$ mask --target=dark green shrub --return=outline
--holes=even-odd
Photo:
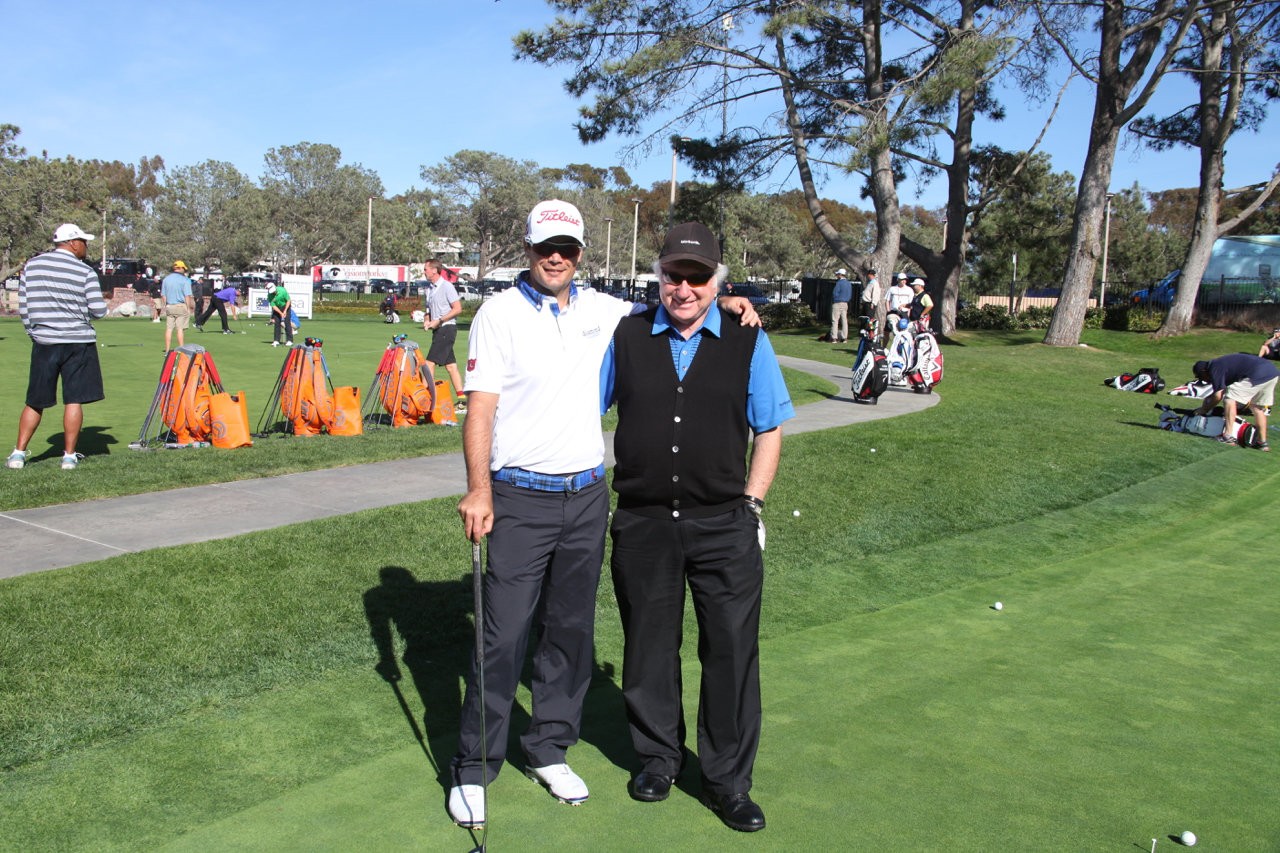
[[[806,328],[818,325],[818,321],[812,310],[805,304],[801,302],[785,302],[781,303],[771,303],[757,308],[763,327],[767,331],[796,328]]]

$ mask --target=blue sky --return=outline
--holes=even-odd
[[[623,139],[583,147],[573,129],[577,106],[561,88],[565,71],[512,60],[511,37],[522,28],[535,28],[552,18],[542,0],[375,0],[371,2],[148,2],[92,3],[64,0],[53,14],[45,4],[0,0],[0,16],[9,37],[0,119],[23,129],[18,141],[31,154],[131,162],[159,153],[170,168],[216,159],[229,162],[257,180],[267,150],[304,141],[337,145],[345,163],[357,163],[378,173],[389,195],[424,185],[419,171],[461,149],[481,149],[550,167],[584,161],[600,167],[622,164],[641,186],[670,179],[670,151],[659,151],[637,161],[622,161]],[[1128,146],[1117,157],[1111,188],[1124,189],[1136,182],[1149,191],[1195,185],[1199,165],[1193,152],[1151,152]],[[1056,169],[1078,175],[1084,158],[1091,107],[1089,91],[1079,85],[1045,144]],[[1267,179],[1276,163],[1280,121],[1271,116],[1262,134],[1239,135],[1228,147],[1226,185],[1231,187]],[[1031,144],[1041,125],[1035,109],[1009,102],[1010,120],[982,128],[985,139],[1011,149]],[[925,188],[908,180],[900,189],[902,202],[939,206],[945,197],[940,181]],[[854,181],[831,179],[823,194],[862,208]],[[780,175],[759,191],[796,188],[794,177]]]

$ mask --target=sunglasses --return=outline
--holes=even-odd
[[[694,287],[703,286],[709,283],[714,276],[714,271],[704,272],[686,272],[682,273],[671,270],[665,269],[660,270],[663,278],[671,284],[677,284],[684,282]]]
[[[582,247],[574,245],[556,244],[545,242],[534,244],[530,248],[540,257],[546,258],[558,253],[563,259],[576,259],[581,253]]]

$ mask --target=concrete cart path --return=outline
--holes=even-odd
[[[0,541],[5,542],[0,578],[47,570],[165,546],[189,544],[410,501],[461,495],[465,490],[465,469],[461,452],[351,466],[0,513]],[[937,394],[924,395],[893,387],[874,405],[856,405],[848,393],[850,368],[779,355],[780,364],[835,382],[842,394],[797,408],[797,417],[783,426],[786,435],[835,427],[921,411],[939,402]],[[612,434],[606,434],[607,464],[612,464]],[[206,524],[191,524],[193,518],[211,520]]]

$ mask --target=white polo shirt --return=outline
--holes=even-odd
[[[603,463],[604,449],[600,418],[600,369],[605,351],[620,320],[631,312],[632,304],[591,289],[576,289],[563,313],[552,297],[543,297],[537,308],[518,284],[484,302],[471,325],[465,390],[500,394],[493,431],[490,470],[515,467],[545,474],[571,474],[591,469]]]

